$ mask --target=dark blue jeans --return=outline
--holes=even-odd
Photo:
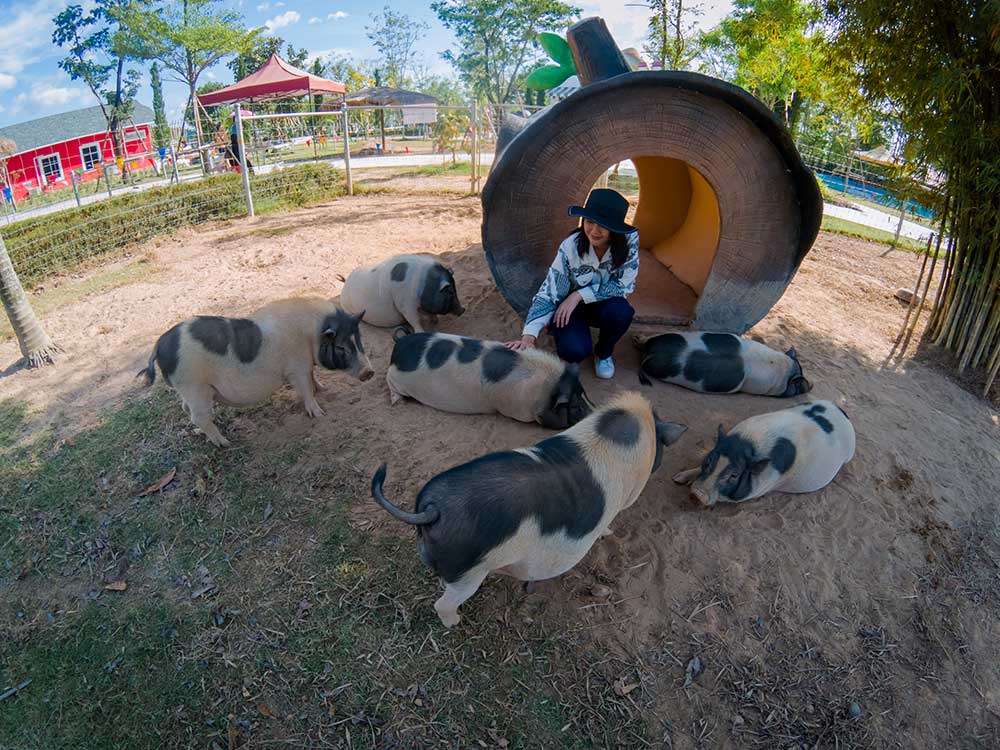
[[[635,314],[634,310],[625,298],[611,298],[590,304],[579,303],[573,312],[567,324],[560,328],[555,325],[554,321],[549,323],[549,331],[555,340],[557,353],[561,359],[571,363],[581,362],[593,352],[598,359],[605,359],[610,357],[616,344],[626,333]],[[599,328],[599,336],[596,346],[592,344],[591,328]]]

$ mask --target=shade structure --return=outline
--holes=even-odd
[[[357,106],[425,106],[436,105],[437,101],[435,97],[422,93],[391,87],[371,87],[353,93],[345,97],[347,104]]]
[[[199,95],[198,99],[203,106],[210,106],[243,102],[248,103],[315,94],[345,94],[345,88],[343,84],[316,76],[291,65],[276,55],[272,55],[262,68],[238,82],[217,91]]]
[[[762,103],[737,86],[707,76],[675,71],[631,72],[602,19],[591,17],[569,28],[568,39],[582,88],[529,119],[509,118],[500,129],[495,163],[483,191],[483,248],[499,290],[517,313],[524,317],[561,241],[574,230],[578,221],[567,215],[567,205],[583,204],[596,180],[612,165],[631,159],[637,170],[639,196],[633,223],[639,229],[641,256],[636,290],[630,299],[640,322],[659,325],[689,325],[697,329],[743,333],[764,317],[783,293],[815,239],[822,215],[822,200],[815,177],[802,162],[787,130]]]

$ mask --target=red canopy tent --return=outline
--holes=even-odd
[[[345,94],[345,88],[343,84],[316,76],[290,65],[276,55],[272,55],[261,69],[241,80],[220,90],[198,96],[199,102],[204,106],[209,106],[242,102],[246,103],[257,102],[278,98],[284,98],[317,94]]]

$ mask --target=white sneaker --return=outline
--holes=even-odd
[[[605,379],[612,379],[615,373],[615,366],[612,356],[605,359],[599,359],[595,357],[595,373],[598,378]]]

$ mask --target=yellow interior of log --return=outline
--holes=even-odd
[[[682,160],[656,156],[643,156],[632,159],[637,171],[639,186],[639,200],[633,222],[640,232],[640,243],[679,280],[700,296],[711,270],[720,237],[720,215],[717,197],[713,189],[701,174]]]

